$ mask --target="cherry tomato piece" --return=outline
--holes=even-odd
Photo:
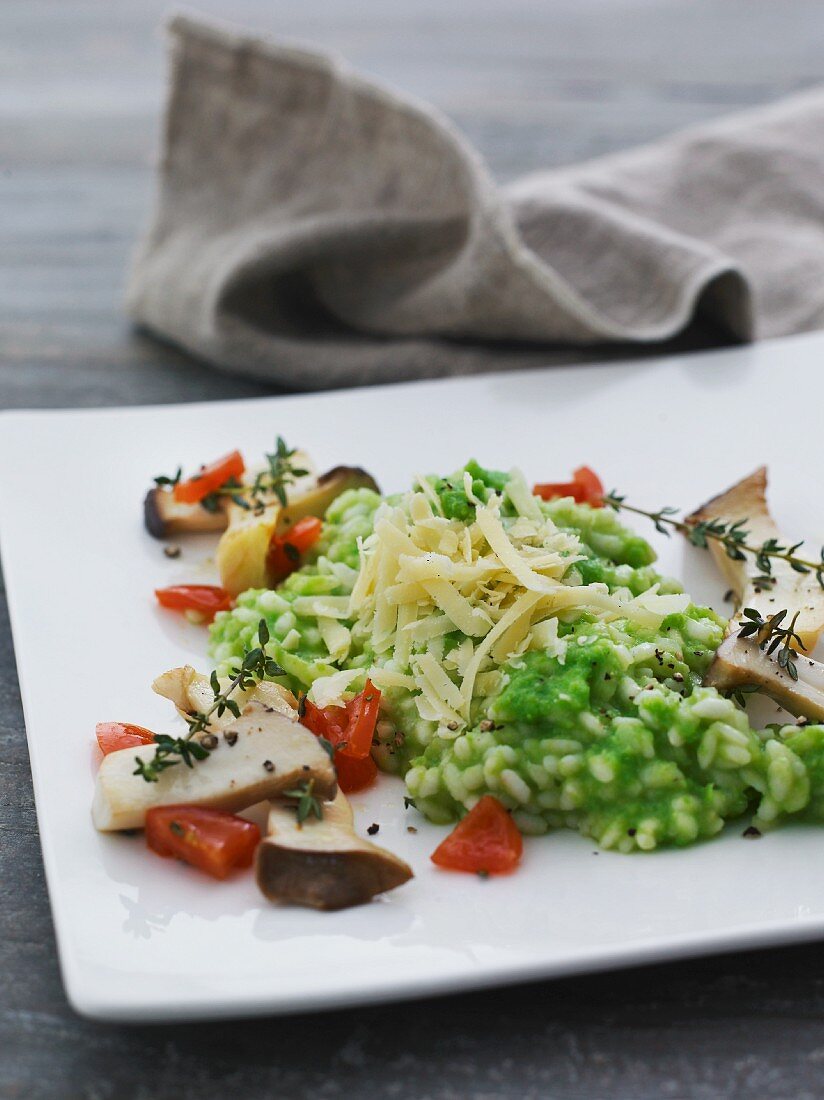
[[[574,497],[577,502],[578,487],[577,482],[540,483],[533,485],[533,494],[538,496],[547,501],[564,497]]]
[[[569,482],[545,483],[536,484],[533,488],[533,493],[546,501],[564,497],[571,497],[578,503],[586,503],[593,507],[603,507],[604,488],[600,479],[590,467],[582,466],[574,471],[573,480]]]
[[[306,698],[302,702],[303,712],[300,720],[302,724],[317,736],[326,738],[333,746],[337,746],[344,741],[348,722],[348,714],[345,707],[335,706],[319,707]]]
[[[302,724],[318,736],[323,736],[341,753],[356,759],[365,759],[370,753],[379,711],[381,693],[368,679],[364,690],[347,703],[345,707],[335,706],[319,707],[306,698],[303,703]]]
[[[239,480],[245,472],[245,464],[240,452],[235,450],[210,464],[202,467],[198,473],[174,486],[173,493],[176,502],[188,504],[196,504],[212,493],[219,489],[231,479]]]
[[[202,617],[204,623],[211,623],[218,611],[231,609],[232,597],[222,587],[211,585],[178,585],[155,590],[156,599],[165,608],[182,612],[191,611]]]
[[[225,879],[234,869],[250,866],[261,835],[259,826],[227,812],[187,805],[172,805],[151,808],[147,811],[145,827],[147,845],[158,854],[165,857],[175,857],[218,879]]]
[[[593,507],[602,507],[605,493],[604,485],[596,473],[589,466],[581,466],[574,471],[574,479],[583,497],[583,502],[589,504]]]
[[[370,755],[375,728],[378,717],[381,693],[368,679],[364,690],[347,703],[345,707],[335,706],[319,707],[306,698],[303,702],[302,724],[317,736],[325,738],[335,749],[333,760],[336,770],[339,784],[344,793],[349,793],[369,787],[377,776],[377,766]]]
[[[497,874],[511,872],[520,861],[523,849],[522,837],[504,806],[492,795],[485,795],[457,825],[430,857],[436,865],[447,869],[484,874]]]
[[[341,790],[345,793],[352,793],[366,788],[372,785],[378,774],[378,768],[372,757],[357,758],[347,755],[343,752],[336,752],[334,759],[338,782]]]
[[[320,538],[322,531],[322,522],[318,517],[308,516],[300,520],[281,534],[273,535],[269,545],[266,562],[267,575],[271,584],[276,585],[300,567],[302,557]]]
[[[96,737],[100,748],[104,755],[127,748],[154,743],[154,733],[142,727],[132,724],[116,722],[105,722],[96,724]]]
[[[342,754],[359,759],[369,757],[379,712],[381,692],[372,685],[371,681],[367,680],[364,690],[349,702],[346,709],[349,719],[345,735],[346,745],[340,749]]]

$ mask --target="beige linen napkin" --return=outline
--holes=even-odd
[[[549,345],[586,348],[594,359],[601,344],[659,342],[703,322],[734,340],[785,334],[824,325],[824,93],[818,91],[687,131],[657,144],[571,168],[538,173],[503,188],[496,185],[476,153],[444,116],[359,76],[337,58],[279,45],[179,16],[170,23],[172,70],[156,210],[132,270],[127,305],[136,322],[209,362],[293,388],[311,388],[457,373],[558,360]]]

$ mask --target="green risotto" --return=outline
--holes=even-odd
[[[453,822],[489,792],[509,808],[521,832],[536,835],[557,827],[575,828],[604,847],[625,852],[688,844],[715,834],[731,819],[750,813],[760,828],[792,814],[820,821],[824,815],[824,726],[752,729],[744,709],[701,681],[727,628],[713,610],[690,603],[677,583],[656,573],[650,544],[622,526],[613,511],[563,500],[544,503],[529,495],[520,476],[493,472],[471,463],[451,477],[422,479],[406,494],[384,499],[368,489],[347,490],[328,507],[321,540],[278,589],[245,591],[232,611],[217,614],[209,641],[219,674],[225,675],[256,642],[257,624],[264,617],[271,633],[270,649],[293,692],[311,692],[343,671],[346,692],[361,691],[368,675],[381,690],[381,711],[373,751],[380,768],[403,777],[414,806],[435,823]]]

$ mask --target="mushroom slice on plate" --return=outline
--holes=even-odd
[[[273,587],[279,579],[271,574],[269,566],[269,550],[274,536],[285,532],[299,520],[308,516],[322,518],[332,501],[347,489],[361,487],[378,488],[369,474],[359,468],[337,467],[318,478],[311,476],[297,479],[287,490],[287,503],[284,507],[276,500],[259,509],[245,509],[231,502],[228,509],[229,524],[218,544],[216,558],[222,587],[234,596],[250,588]],[[306,468],[309,460],[301,453],[295,457],[295,462]]]
[[[318,477],[314,485],[301,494],[289,493],[287,504],[278,519],[278,533],[281,533],[302,518],[309,516],[323,517],[331,503],[345,491],[358,488],[368,488],[379,493],[379,488],[373,477],[366,471],[359,467],[337,466]]]
[[[182,503],[177,501],[171,489],[157,487],[148,491],[144,501],[144,521],[146,529],[153,537],[161,539],[180,534],[224,531],[228,523],[226,503],[221,500],[216,510],[210,511],[200,503]]]
[[[254,699],[224,730],[211,754],[190,768],[181,763],[162,771],[156,782],[148,782],[135,773],[138,756],[147,761],[152,751],[151,745],[124,749],[110,753],[102,760],[97,778],[93,807],[93,822],[101,832],[143,827],[146,811],[155,806],[184,803],[198,806],[237,811],[295,788],[299,784],[313,782],[312,790],[320,798],[333,798],[337,789],[336,775],[331,760],[316,737],[303,726]]]
[[[234,597],[250,588],[267,587],[266,563],[270,544],[277,527],[282,505],[277,496],[267,494],[264,503],[245,507],[231,500],[227,507],[228,524],[217,546],[216,557],[221,586]],[[286,488],[287,500],[299,497],[314,488],[317,480],[310,460],[304,452],[298,452],[292,457],[295,467],[310,472],[297,478]]]
[[[736,633],[728,636],[720,646],[705,678],[705,683],[722,691],[729,691],[744,688],[756,689],[768,695],[793,715],[817,722],[824,721],[824,665],[802,654],[793,662],[799,678],[793,679],[786,668],[781,668],[775,659],[759,648],[756,640],[741,637]]]
[[[160,675],[153,681],[152,688],[157,694],[170,700],[183,718],[197,712],[204,713],[209,710],[214,701],[214,694],[209,678],[188,665],[172,669]],[[232,696],[241,708],[253,699],[293,720],[297,717],[297,700],[288,689],[272,682],[264,681],[245,691],[235,690]],[[209,722],[209,728],[214,731],[223,729],[236,720],[228,709],[219,718],[216,713]],[[228,678],[221,678],[219,682],[221,690],[225,690],[231,682]]]
[[[709,539],[708,547],[716,564],[731,587],[739,608],[753,608],[765,618],[786,607],[790,618],[799,610],[796,628],[805,652],[813,649],[824,629],[824,594],[813,573],[803,574],[794,571],[788,563],[779,559],[771,559],[773,585],[758,584],[758,579],[762,574],[752,554],[742,560],[731,560],[719,540]],[[703,505],[685,520],[693,526],[700,522],[722,521],[729,525],[741,521],[747,532],[747,543],[758,547],[773,538],[781,545],[788,545],[791,541],[781,534],[769,510],[766,499],[767,468],[762,466],[753,473]],[[740,624],[731,624],[732,631]]]
[[[334,800],[323,804],[323,818],[311,817],[298,823],[295,806],[281,801],[273,802],[270,810],[267,835],[258,848],[256,859],[256,878],[261,891],[269,900],[325,910],[335,910],[362,904],[376,895],[401,885],[412,877],[412,870],[404,861],[387,850],[359,837],[355,832],[351,807],[343,794],[339,792]]]

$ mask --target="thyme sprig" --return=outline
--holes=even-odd
[[[746,621],[739,631],[739,638],[752,638],[758,642],[759,648],[769,656],[777,653],[776,659],[780,668],[786,671],[793,681],[798,681],[798,672],[796,663],[798,655],[795,645],[803,647],[803,643],[795,628],[800,611],[796,611],[788,626],[782,626],[788,614],[788,610],[784,609],[765,618],[754,608],[745,608],[742,614]]]
[[[747,517],[729,523],[721,519],[701,521],[692,524],[677,518],[678,509],[670,507],[649,511],[627,503],[625,497],[613,490],[604,496],[604,503],[618,512],[622,511],[648,518],[652,521],[657,531],[669,537],[673,530],[680,532],[695,546],[706,549],[711,541],[719,542],[731,560],[744,561],[750,555],[761,573],[752,580],[757,587],[768,588],[774,586],[773,560],[785,561],[798,574],[813,574],[820,587],[824,590],[824,546],[820,551],[818,561],[799,556],[797,552],[803,544],[803,540],[791,545],[783,545],[775,538],[769,538],[759,545],[751,545]]]
[[[182,467],[178,467],[177,471],[173,476],[159,475],[153,478],[154,483],[159,487],[165,487],[172,488],[180,482],[182,475]]]
[[[314,778],[299,784],[296,788],[284,792],[284,796],[296,800],[296,815],[298,827],[311,816],[321,821],[323,817],[323,809],[321,801],[314,794]]]
[[[265,454],[268,469],[259,473],[256,477],[251,490],[253,497],[265,493],[273,493],[284,508],[287,504],[286,488],[298,478],[309,474],[308,470],[297,467],[293,461],[293,457],[297,452],[296,448],[288,448],[282,437],[277,436],[275,452]]]
[[[298,448],[289,448],[282,436],[277,436],[274,451],[265,454],[266,468],[258,472],[251,484],[245,485],[233,477],[199,501],[202,507],[213,513],[219,510],[223,498],[227,497],[242,508],[249,510],[260,510],[274,496],[284,508],[287,504],[287,489],[296,479],[307,475],[309,471],[298,466],[293,460]],[[157,487],[173,489],[181,480],[182,471],[179,467],[174,476],[160,475],[153,479]]]
[[[748,695],[759,693],[761,689],[759,684],[740,684],[723,692],[727,698],[731,699],[741,707],[746,709]]]
[[[137,756],[134,775],[139,775],[147,782],[157,782],[162,772],[181,763],[191,768],[196,762],[206,759],[218,744],[216,737],[197,739],[197,735],[208,731],[211,719],[228,712],[236,718],[240,716],[240,708],[233,696],[235,692],[250,689],[267,677],[284,675],[283,669],[266,652],[265,648],[271,638],[265,620],[261,619],[258,626],[258,645],[245,653],[240,666],[231,671],[231,682],[222,690],[215,670],[211,673],[210,682],[214,701],[206,711],[198,711],[186,716],[188,732],[185,736],[175,738],[164,734],[156,734],[154,739],[156,746],[154,755],[148,762]]]

